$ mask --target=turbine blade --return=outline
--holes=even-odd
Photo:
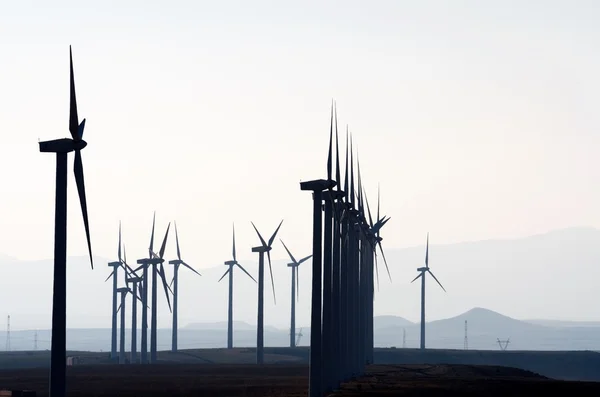
[[[333,105],[333,101],[332,99],[331,110],[331,114],[329,142],[328,154],[327,163],[327,176],[328,180],[332,180],[332,162],[333,140],[333,120],[334,112]]]
[[[152,257],[153,247],[154,236],[155,230],[155,219],[156,211],[154,211],[153,219],[152,228],[151,238],[149,248],[149,257]]]
[[[230,266],[224,273],[218,281],[219,282],[230,272],[231,268]]]
[[[429,233],[427,233],[427,238],[426,251],[425,264],[428,269],[428,254],[429,238]]]
[[[273,295],[274,299],[274,303],[276,304],[275,290],[274,283],[273,275],[272,270],[271,259],[270,255],[270,251],[267,251],[267,254],[269,266],[270,275],[272,286]]]
[[[378,293],[380,289],[380,284],[378,266],[378,262],[377,257],[376,250],[377,249],[373,250],[374,254],[374,261],[376,277],[377,289]]]
[[[263,247],[266,247],[267,245],[265,241],[257,229],[253,222],[251,222],[256,232],[257,233]]]
[[[281,242],[288,254],[293,263],[297,263],[296,259],[294,257],[289,250],[283,241],[283,240],[280,239]]]
[[[255,278],[240,264],[238,263],[235,264],[256,283],[257,282]]]
[[[169,232],[170,226],[170,222],[169,222],[162,245],[161,246],[159,254],[160,259],[162,259],[164,257],[164,253],[166,248],[166,244]]]
[[[177,229],[176,222],[174,222],[176,237],[176,241],[177,255],[179,260],[181,261],[180,248],[178,238],[178,233]]]
[[[117,314],[119,312],[122,306],[122,304],[119,304],[118,308],[116,312]]]
[[[175,278],[174,276],[169,284],[170,289],[171,288],[174,282]]]
[[[169,287],[167,282],[163,264],[161,263],[160,267],[159,268],[159,274],[161,278],[165,294],[169,308],[170,312],[172,312],[170,300],[169,296],[169,292],[173,293],[172,292]]]
[[[342,184],[341,177],[340,163],[339,142],[338,126],[337,111],[337,107],[336,103],[334,108],[335,114],[335,127],[336,161],[336,172],[337,192],[341,191],[341,182]]]
[[[299,265],[312,257],[312,254],[308,256],[303,258],[299,261],[298,262],[297,264]]]
[[[235,235],[235,226],[233,223],[233,249],[232,247],[233,260],[237,262],[236,255]]]
[[[350,137],[350,203],[352,208],[355,208],[355,198],[354,191],[355,193],[354,184],[354,171],[353,150],[353,146],[352,137]]]
[[[141,265],[134,270],[134,272],[135,272],[139,271],[143,269],[145,265],[143,264]]]
[[[105,282],[109,280],[113,275],[115,271],[115,269],[113,269],[113,270],[105,280]]]
[[[377,245],[379,246],[386,269],[390,282],[392,282],[392,280],[391,276],[387,262],[384,251],[382,247],[381,240],[378,240]]]
[[[380,219],[380,186],[378,183],[377,205],[377,211],[376,218],[378,222]]]
[[[349,184],[349,139],[348,126],[346,126],[346,145],[345,166],[345,176],[344,187],[345,197],[347,204],[349,201],[349,188],[348,190]]]
[[[411,283],[415,281],[420,278],[423,274],[424,273],[420,272],[419,275],[412,280]]]
[[[269,240],[268,245],[268,247],[271,247],[274,240],[283,222],[283,218],[282,220],[273,234]]]
[[[84,224],[88,247],[88,249],[92,270],[93,268],[93,262],[91,244],[87,206],[84,178],[83,168],[81,154],[81,150],[75,150],[75,156],[74,171],[82,212]]]
[[[121,221],[119,221],[119,235],[118,244],[119,242],[118,251],[118,258],[120,262],[122,261],[121,254],[121,247],[122,243],[121,236]]]
[[[198,275],[201,276],[201,274],[186,263],[182,261],[182,263],[180,263]]]
[[[438,284],[444,291],[445,292],[447,292],[443,286],[435,276],[429,269],[427,269],[427,273],[428,271],[429,273],[434,279]]]
[[[72,54],[72,50],[71,45],[69,49],[70,51],[70,111],[69,130],[72,136],[73,140],[77,141],[81,140],[78,129],[79,125],[78,116],[76,96],[74,77],[73,61]]]
[[[374,225],[372,217],[368,200],[368,198],[365,191],[364,198],[365,196],[365,201],[367,209],[369,220],[369,225],[372,229]],[[364,186],[363,189],[364,191]]]
[[[299,301],[299,270],[298,266],[295,266],[294,269],[296,273],[296,287],[297,297],[297,301]]]

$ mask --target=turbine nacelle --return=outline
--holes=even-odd
[[[118,288],[117,291],[119,293],[126,293],[131,292],[131,289],[127,287],[120,287],[122,288]]]
[[[131,277],[126,279],[126,282],[129,283],[135,283],[143,281],[143,278],[138,276],[139,277]]]
[[[239,263],[235,260],[228,260],[230,261],[226,261],[225,260],[224,265],[231,266],[233,266]]]
[[[183,261],[178,259],[174,260],[171,260],[167,263],[174,265],[179,265],[183,263]]]
[[[87,144],[84,140],[80,140],[76,141],[70,138],[63,138],[47,141],[39,142],[40,152],[61,153],[68,153],[77,150],[81,150],[87,146]]]
[[[421,267],[416,269],[418,270],[416,271],[423,272],[428,271],[428,267]]]
[[[295,263],[288,263],[287,266],[290,267],[294,267],[298,265]]]
[[[252,247],[252,252],[259,252],[266,253],[271,251],[272,249],[272,247],[268,246],[258,246],[256,247]]]
[[[119,261],[115,262],[110,262],[109,261],[108,266],[115,267],[115,268],[121,266],[121,262],[117,262]]]
[[[319,179],[317,180],[308,181],[304,182],[300,182],[301,190],[306,191],[322,191],[333,188],[337,185],[336,181],[330,180]]]

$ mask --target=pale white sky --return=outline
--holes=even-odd
[[[299,181],[325,176],[330,98],[337,99],[340,125],[349,124],[359,150],[364,181],[374,207],[378,182],[382,188],[382,211],[393,218],[382,232],[389,249],[422,244],[427,230],[433,232],[437,243],[521,236],[579,224],[600,227],[600,165],[597,159],[600,96],[599,3],[595,1],[253,1],[117,1],[93,2],[59,1],[22,1],[5,3],[0,14],[0,129],[2,136],[0,203],[0,252],[26,260],[52,257],[54,204],[54,156],[39,153],[37,141],[68,136],[68,45],[73,44],[79,116],[87,118],[85,137],[89,145],[83,152],[94,254],[115,257],[118,222],[121,218],[130,261],[146,254],[153,210],[157,211],[158,244],[168,220],[177,220],[184,259],[200,269],[230,259],[232,221],[237,223],[239,258],[254,258],[249,248],[259,243],[249,222],[253,219],[266,239],[283,217],[281,235],[296,252],[310,252],[311,194],[299,191]],[[87,252],[73,175],[69,175],[69,256]],[[277,244],[272,256],[284,259],[285,251]],[[173,239],[166,254],[175,255]]]

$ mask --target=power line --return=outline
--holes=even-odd
[[[510,342],[510,338],[509,338],[506,340],[501,340],[498,338],[497,337],[497,342],[500,347],[501,350],[504,351],[506,350],[508,345]]]
[[[34,351],[37,351],[38,347],[38,334],[37,330],[35,330],[34,337]]]
[[[406,331],[404,327],[403,329],[403,341],[402,348],[406,348]]]

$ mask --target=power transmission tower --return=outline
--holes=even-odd
[[[403,341],[402,348],[406,348],[406,331],[404,327],[403,329]]]
[[[10,326],[10,315],[8,315],[7,320],[6,342],[6,351],[10,351],[11,349],[11,345]]]
[[[35,330],[34,337],[34,351],[37,351],[38,347],[38,335],[37,330]]]
[[[467,350],[468,350],[468,329],[467,320],[465,320],[464,325],[464,349]]]
[[[508,345],[510,342],[510,338],[509,338],[506,340],[501,340],[498,338],[497,337],[497,342],[500,347],[501,350],[504,351],[506,350]]]

